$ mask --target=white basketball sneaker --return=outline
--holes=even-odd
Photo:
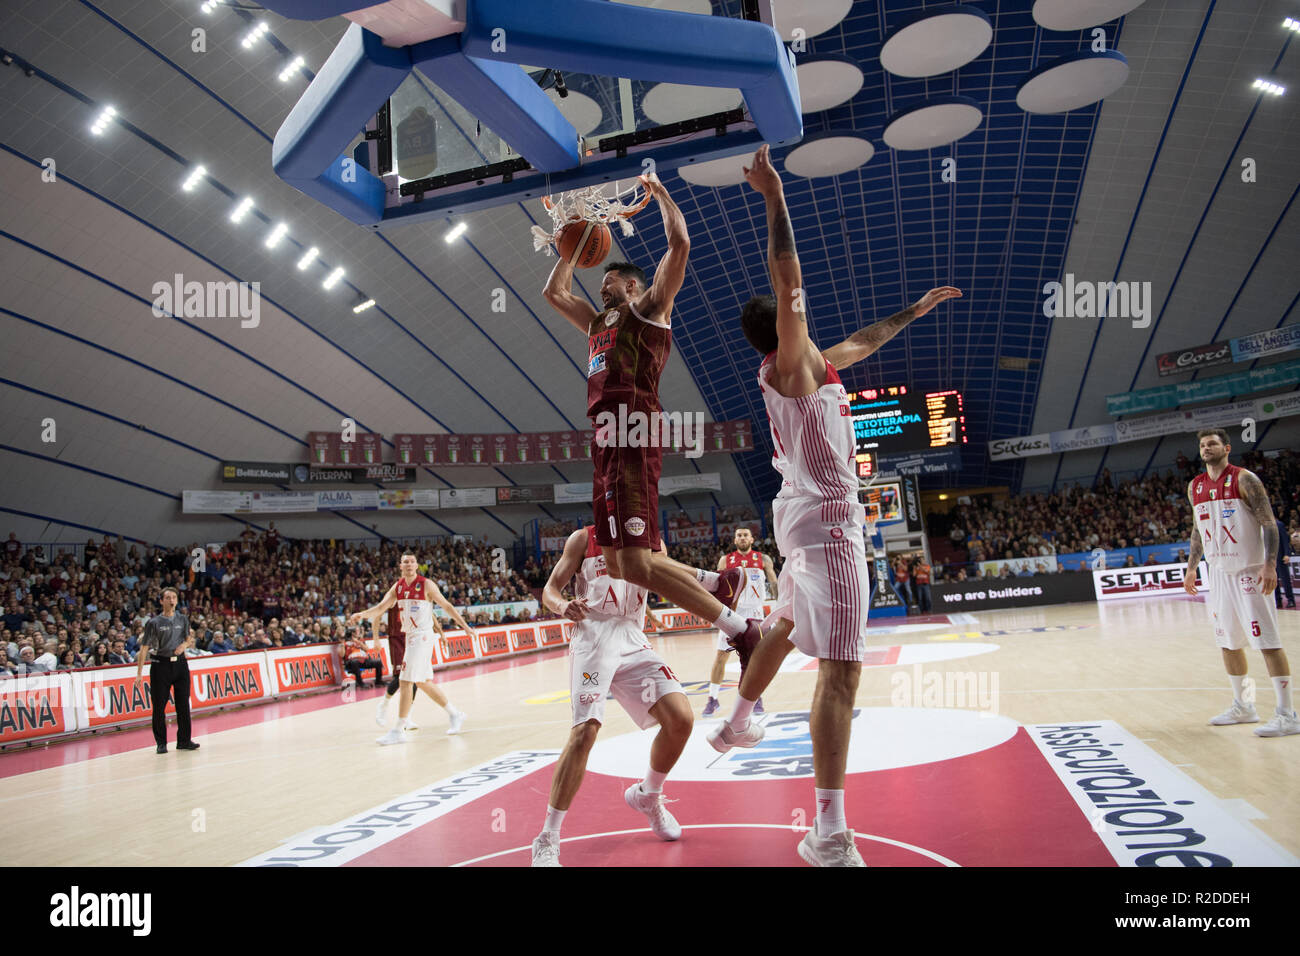
[[[712,730],[707,737],[709,744],[718,752],[725,753],[734,747],[751,748],[757,745],[764,738],[765,732],[763,727],[751,721],[744,730],[738,731],[733,730],[728,722],[724,720],[722,724]]]
[[[467,716],[466,713],[458,710],[448,711],[449,715],[449,726],[446,732],[447,735],[456,735],[460,733]]]
[[[387,723],[388,709],[391,698],[386,694],[380,696],[376,711],[375,720],[376,724],[381,727],[385,727]]]
[[[664,802],[663,793],[645,793],[639,782],[632,785],[625,793],[625,800],[631,808],[646,815],[649,819],[651,831],[665,841],[675,841],[681,837],[681,827],[675,819],[663,806]]]
[[[560,842],[558,833],[554,834],[549,831],[543,831],[532,843],[532,867],[562,867],[559,858]]]
[[[862,867],[866,866],[855,845],[853,830],[845,830],[825,838],[818,837],[811,829],[798,846],[798,852],[801,858],[811,866],[828,867]]]
[[[403,744],[407,742],[407,734],[396,726],[381,737],[377,739],[377,743],[384,746],[398,744]]]
[[[1232,706],[1220,714],[1210,719],[1208,724],[1220,726],[1244,723],[1253,723],[1259,721],[1259,716],[1254,705],[1234,700]]]
[[[1288,714],[1277,712],[1269,722],[1254,730],[1255,735],[1261,737],[1276,737],[1289,735],[1300,734],[1300,722],[1295,711]]]

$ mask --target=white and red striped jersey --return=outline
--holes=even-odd
[[[782,396],[766,383],[774,366],[775,353],[771,353],[760,367],[758,379],[769,420],[774,447],[773,466],[784,477],[778,498],[798,497],[837,501],[856,496],[858,485],[854,467],[855,441],[848,397],[836,370],[827,362],[826,383],[815,392],[795,398]]]
[[[746,576],[746,582],[742,593],[737,602],[737,610],[746,609],[761,608],[766,598],[764,563],[762,554],[752,549],[747,552],[733,551],[724,556],[727,569],[742,568]]]
[[[1217,481],[1212,481],[1207,473],[1198,474],[1192,484],[1192,500],[1196,518],[1196,527],[1201,536],[1205,557],[1212,570],[1237,571],[1267,563],[1260,523],[1245,505],[1239,494],[1240,479],[1245,470],[1238,466],[1228,465]]]
[[[625,580],[612,578],[608,573],[605,559],[597,542],[593,526],[587,528],[588,542],[586,553],[576,574],[575,595],[586,600],[588,608],[588,620],[601,621],[625,620],[641,631],[644,627],[648,591]]]
[[[402,627],[402,632],[407,635],[434,630],[434,616],[432,595],[435,587],[427,578],[417,575],[409,585],[404,579],[399,578],[396,584],[396,603]]]

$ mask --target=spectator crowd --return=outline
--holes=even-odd
[[[378,602],[397,576],[403,545],[387,542],[376,548],[325,541],[285,541],[272,525],[260,535],[246,527],[240,537],[219,548],[150,549],[118,539],[88,540],[80,556],[61,554],[51,561],[42,545],[26,550],[12,531],[0,550],[0,678],[77,668],[130,663],[136,659],[145,622],[159,610],[162,588],[175,587],[180,594],[179,611],[188,615],[195,640],[190,656],[342,640],[349,633],[342,620],[347,613]],[[532,600],[533,594],[497,548],[467,540],[418,546],[420,573],[430,577],[473,626],[532,620],[535,614],[511,615],[499,609],[472,610],[474,606]]]

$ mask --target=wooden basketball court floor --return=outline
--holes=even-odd
[[[1300,737],[1257,739],[1250,725],[1211,727],[1206,721],[1230,703],[1230,689],[1199,598],[1168,597],[875,621],[858,697],[847,787],[847,818],[870,865],[1106,866],[1159,863],[1211,862],[1210,855],[1237,865],[1295,865],[1300,855]],[[40,824],[9,827],[0,855],[6,865],[528,865],[528,847],[543,821],[553,763],[570,727],[567,656],[554,652],[441,673],[437,680],[469,717],[462,735],[447,738],[445,713],[420,695],[411,714],[419,726],[405,746],[379,747],[374,690],[340,692],[195,719],[198,752],[156,755],[148,727],[0,756],[0,808],[10,820],[34,816]],[[812,818],[813,788],[807,720],[816,664],[794,653],[765,696],[767,736],[761,749],[718,756],[703,739],[718,718],[701,719],[715,634],[699,632],[652,640],[689,691],[697,719],[691,742],[664,790],[685,833],[675,844],[658,841],[621,795],[645,770],[650,739],[611,701],[586,780],[564,824],[565,865],[801,865],[794,848]],[[1249,652],[1259,712],[1266,721],[1275,700],[1259,653]],[[1300,667],[1300,611],[1281,611],[1284,644]],[[719,716],[727,714],[736,691],[728,685]]]

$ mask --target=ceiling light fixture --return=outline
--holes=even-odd
[[[249,49],[270,29],[264,21],[259,23],[251,30],[245,36],[241,43],[244,48]]]
[[[295,56],[293,60],[281,71],[278,77],[280,82],[288,82],[294,75],[298,73],[305,64],[305,59],[301,56]]]
[[[444,238],[447,243],[452,243],[467,231],[467,223],[463,221],[456,225],[445,234]]]
[[[1282,95],[1285,91],[1285,87],[1259,77],[1252,85],[1251,87],[1272,95]]]
[[[97,117],[91,128],[92,133],[97,136],[102,134],[105,130],[108,124],[116,115],[116,111],[114,107],[110,106],[106,106]]]
[[[282,222],[274,227],[268,236],[265,242],[266,249],[274,249],[288,232],[288,225]]]
[[[206,170],[204,166],[200,165],[194,168],[182,185],[182,189],[187,192],[192,191],[197,184],[206,176]]]
[[[334,288],[344,275],[344,269],[341,267],[336,267],[327,277],[322,283],[322,287],[327,290]]]
[[[237,205],[230,215],[230,221],[235,224],[239,224],[253,207],[254,203],[251,197],[244,197]]]
[[[357,305],[353,309],[354,314],[359,314],[375,306],[375,299],[367,299],[367,300]]]
[[[318,248],[313,246],[307,250],[297,263],[298,270],[306,270],[313,262],[319,254]]]
[[[1288,16],[1283,23],[1284,27],[1296,32],[1300,32],[1300,20]]]

